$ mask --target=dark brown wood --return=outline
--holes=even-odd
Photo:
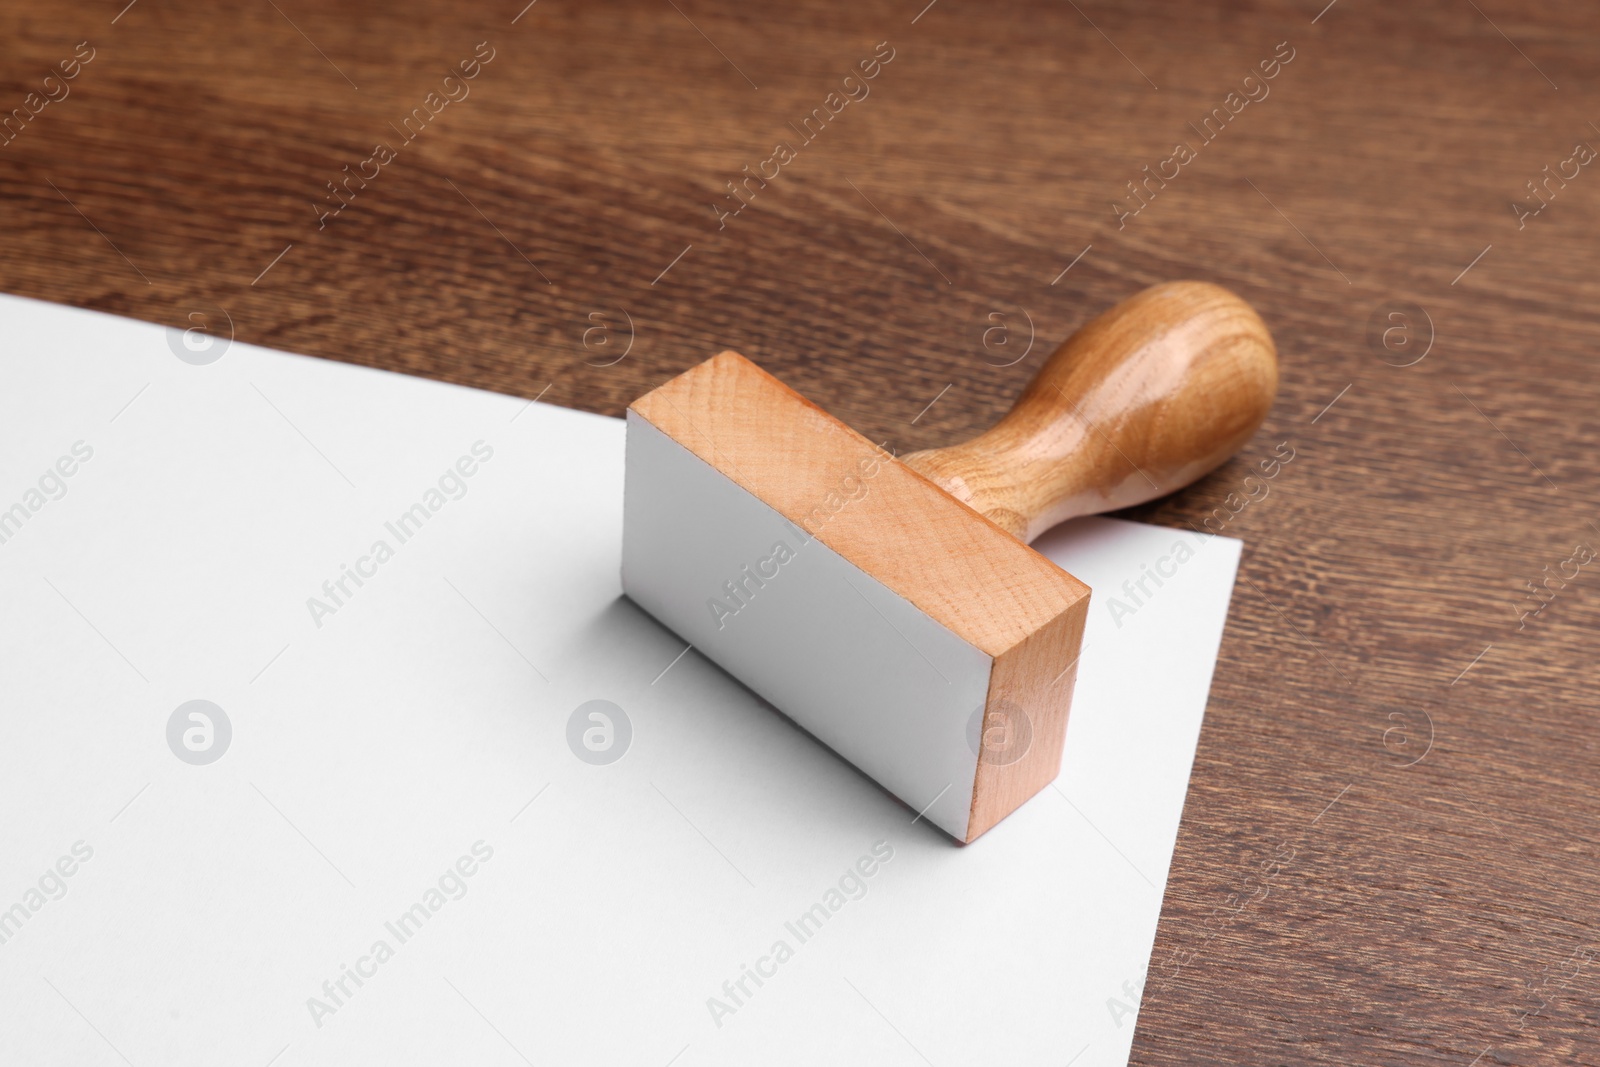
[[[154,0],[6,4],[0,21],[0,108],[9,113],[85,40],[93,60],[0,151],[0,289],[173,324],[207,303],[227,308],[240,339],[619,414],[631,399],[720,349],[737,348],[868,436],[903,451],[949,444],[993,424],[1055,345],[1096,312],[1154,282],[1193,277],[1224,284],[1258,307],[1280,347],[1282,388],[1266,424],[1238,458],[1190,489],[1132,512],[1170,525],[1208,524],[1248,543],[1173,868],[1134,1053],[1141,1064],[1600,1062],[1595,973],[1600,766],[1593,690],[1600,569],[1572,562],[1600,540],[1599,404],[1600,174],[1574,146],[1600,145],[1600,23],[1585,3],[1446,2],[1080,3],[792,3],[539,1],[484,4],[211,4]],[[395,130],[482,41],[494,57],[411,143]],[[893,57],[809,144],[793,129],[886,40]],[[381,141],[396,151],[336,219],[317,229],[327,183],[361,167]],[[796,149],[750,205],[718,230],[728,181],[763,166],[781,140]]]

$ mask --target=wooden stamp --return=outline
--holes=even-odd
[[[1269,409],[1277,384],[1276,348],[1258,315],[1238,297],[1209,283],[1179,282],[1148,288],[1085,325],[1057,350],[1000,424],[969,442],[894,458],[735,352],[723,352],[649,392],[627,410],[623,590],[639,605],[890,792],[961,842],[974,840],[1058,776],[1090,590],[1025,543],[1062,520],[1139,504],[1181,488],[1223,463],[1251,437]]]

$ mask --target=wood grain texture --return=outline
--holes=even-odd
[[[988,656],[998,658],[1084,599],[1088,587],[1015,539],[736,352],[728,350],[641,396],[630,409],[748,492]]]
[[[1172,282],[1148,288],[1099,315],[1071,336],[1047,361],[997,426],[964,443],[908,454],[903,461],[1025,542],[1065,520],[1142,504],[1181,489],[1228,460],[1253,436],[1271,407],[1278,381],[1275,347],[1259,316],[1238,297],[1217,286],[1198,282]]]
[[[728,350],[683,373],[636,400],[629,409],[724,476],[991,660],[979,745],[971,752],[977,767],[964,843],[976,839],[1057,777],[1089,601],[1088,587],[990,521],[813,404],[739,354]],[[841,586],[839,618],[847,617],[851,593]],[[795,646],[794,656],[815,657],[814,649]]]
[[[1599,545],[1599,174],[1563,164],[1599,138],[1600,29],[1588,4],[1493,0],[1042,3],[685,4],[558,0],[466,7],[429,0],[380,5],[217,5],[148,1],[44,5],[7,1],[0,9],[0,111],[16,107],[85,39],[96,58],[0,152],[0,289],[178,325],[199,307],[224,306],[241,340],[463,382],[608,413],[716,351],[737,347],[868,437],[903,452],[948,444],[992,426],[1053,346],[1100,310],[1152,283],[1193,276],[1227,286],[1260,311],[1279,346],[1279,401],[1242,455],[1186,491],[1131,511],[1144,521],[1217,529],[1247,542],[1166,897],[1133,1054],[1138,1064],[1514,1064],[1600,1062],[1596,969],[1571,963],[1597,942],[1596,595],[1593,567],[1554,580],[1578,544]],[[498,54],[412,143],[393,130],[483,40]],[[810,142],[792,130],[885,40],[895,56]],[[399,151],[323,230],[327,185],[371,158],[380,139]],[[774,158],[779,140],[797,151],[727,225],[728,182]],[[1118,810],[1082,807],[1114,841]],[[1130,870],[1127,893],[1152,891]]]
[[[977,747],[977,760],[966,841],[972,842],[1059,778],[1090,599],[1086,588],[1082,598],[993,661]]]

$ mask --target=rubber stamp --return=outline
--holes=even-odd
[[[1057,777],[1091,590],[1026,544],[1059,521],[1140,504],[1186,486],[1226,461],[1252,436],[1270,407],[1277,385],[1276,349],[1262,321],[1244,301],[1213,284],[1180,281],[1148,288],[1087,323],[1053,354],[1008,414],[989,431],[961,444],[894,457],[733,351],[718,354],[644,395],[627,410],[622,587],[638,605],[914,810],[962,843],[976,839]]]

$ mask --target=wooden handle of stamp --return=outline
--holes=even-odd
[[[1249,440],[1267,414],[1277,387],[1276,349],[1264,324],[1252,308],[1233,293],[1212,284],[1189,281],[1156,285],[1126,300],[1079,329],[1051,357],[1008,414],[992,430],[959,445],[908,454],[902,461],[1025,542],[1065,519],[1132,506],[1174,492],[1221,465]]]

